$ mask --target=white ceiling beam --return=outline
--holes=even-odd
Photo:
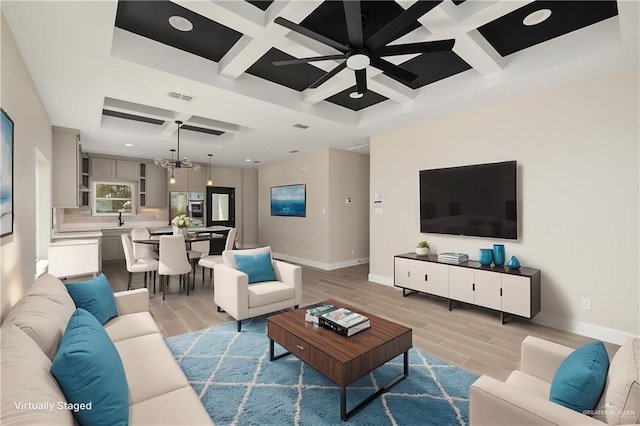
[[[464,60],[473,68],[482,75],[489,75],[501,71],[505,63],[504,59],[494,48],[476,29],[467,34],[457,36],[453,51]]]
[[[415,96],[414,90],[380,72],[379,74],[369,79],[368,89],[386,97],[394,101],[402,104],[410,102],[414,100]]]
[[[220,75],[235,80],[249,68],[267,52],[271,47],[271,41],[262,39],[253,39],[247,36],[243,36],[224,56],[218,63],[218,67]]]
[[[306,89],[302,94],[302,99],[304,103],[311,105],[315,104],[347,89],[355,84],[353,80],[353,70],[345,69],[319,87],[314,89]]]

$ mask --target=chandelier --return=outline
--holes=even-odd
[[[154,161],[155,164],[163,167],[171,171],[171,175],[173,178],[173,170],[177,168],[191,168],[195,170],[195,171],[199,171],[201,167],[197,164],[190,161],[185,157],[180,160],[180,129],[182,126],[182,121],[174,121],[178,125],[177,138],[177,156],[175,162],[173,159],[173,154],[171,160],[156,158]]]

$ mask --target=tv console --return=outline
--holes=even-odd
[[[505,324],[505,315],[514,315],[529,319],[533,318],[541,309],[540,270],[522,267],[513,271],[504,266],[484,266],[475,261],[469,261],[458,264],[439,262],[436,255],[419,256],[415,253],[406,253],[394,256],[394,286],[402,288],[404,297],[417,292],[437,296],[448,299],[450,312],[454,301],[484,307],[500,312],[501,324]]]

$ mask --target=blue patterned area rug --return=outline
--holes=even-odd
[[[269,362],[269,340],[266,334],[266,319],[255,319],[242,324],[242,332],[237,333],[235,320],[197,332],[166,338],[167,344],[216,425],[464,425],[468,423],[468,394],[470,386],[478,377],[474,375],[414,348],[409,351],[409,376],[345,423],[339,418],[340,392],[338,386],[292,355]],[[349,410],[402,372],[402,355],[349,385],[347,393],[347,409]],[[276,345],[276,354],[283,352],[282,348]]]

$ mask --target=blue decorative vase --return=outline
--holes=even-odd
[[[493,260],[495,265],[498,266],[503,266],[505,262],[505,252],[504,245],[500,244],[494,244],[493,247]]]
[[[521,267],[519,260],[514,256],[512,256],[509,260],[507,264],[508,268],[513,270],[518,269]]]
[[[481,248],[479,251],[479,263],[484,266],[490,266],[493,261],[493,249],[485,248]]]

